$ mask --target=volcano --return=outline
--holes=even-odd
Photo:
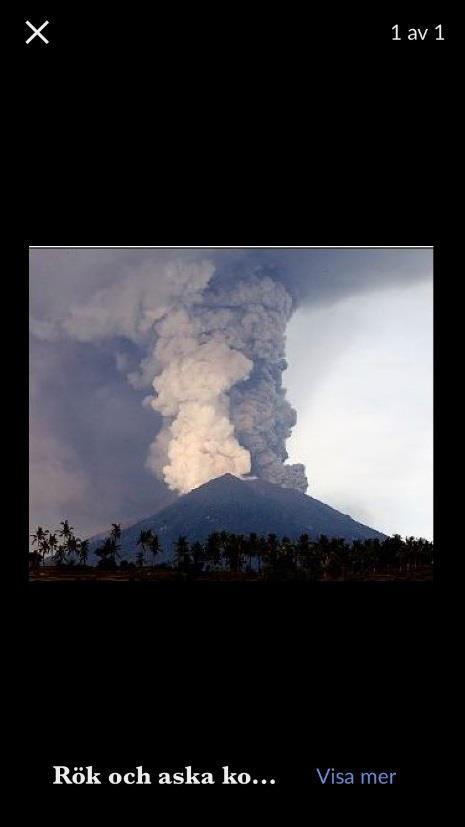
[[[128,560],[133,560],[137,551],[137,541],[142,530],[150,529],[158,536],[163,553],[157,557],[157,562],[166,562],[172,557],[173,545],[181,534],[191,542],[205,540],[210,533],[223,531],[246,535],[254,532],[260,535],[273,533],[280,537],[297,538],[305,532],[312,538],[317,538],[322,534],[332,537],[343,538],[349,542],[358,539],[385,539],[385,535],[358,522],[325,504],[295,489],[287,488],[258,479],[241,479],[229,474],[213,479],[179,498],[175,503],[123,530],[120,541],[120,556]],[[91,544],[91,550],[99,544],[95,538]]]

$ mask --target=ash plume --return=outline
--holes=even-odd
[[[303,464],[287,465],[286,442],[296,421],[296,414],[286,398],[281,377],[285,369],[285,329],[293,309],[293,300],[283,284],[266,273],[260,265],[243,268],[234,281],[215,279],[215,266],[209,261],[178,260],[156,267],[147,263],[135,271],[129,272],[116,284],[100,289],[90,302],[72,307],[60,324],[60,332],[86,343],[110,337],[124,337],[137,344],[145,352],[138,369],[128,374],[128,379],[135,389],[151,388],[143,403],[162,416],[163,425],[148,450],[147,467],[171,489],[183,493],[225,473],[241,476],[252,475],[280,485],[306,491],[307,481]],[[123,364],[119,352],[116,356],[118,365]],[[56,328],[47,335],[57,337]]]
[[[219,329],[230,345],[246,355],[253,365],[249,376],[232,387],[229,395],[231,418],[239,441],[250,453],[252,474],[271,482],[305,491],[308,485],[303,464],[284,465],[287,458],[286,443],[297,420],[296,413],[286,398],[281,376],[287,365],[285,358],[285,330],[293,308],[293,302],[285,287],[256,268],[247,278],[234,285],[211,291],[207,298],[209,309],[206,314],[210,324],[209,331]]]

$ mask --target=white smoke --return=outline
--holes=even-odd
[[[74,306],[60,323],[61,332],[86,343],[109,337],[125,337],[146,350],[138,371],[128,374],[128,380],[136,388],[152,388],[152,393],[143,400],[164,418],[164,424],[148,451],[147,467],[172,489],[184,493],[226,472],[239,476],[251,474],[281,485],[306,490],[307,482],[303,465],[287,465],[285,444],[297,417],[286,399],[281,375],[285,367],[285,328],[292,311],[292,300],[283,285],[266,275],[258,268],[242,273],[235,283],[214,280],[215,266],[209,261],[170,261],[163,266],[146,263],[136,271],[129,272],[116,284],[97,291],[91,302]],[[117,366],[124,367],[124,358],[117,353]]]
[[[234,434],[234,427],[229,416],[229,400],[226,393],[236,382],[247,378],[253,365],[242,353],[227,346],[225,342],[218,339],[201,343],[192,336],[183,338],[183,328],[176,328],[168,343],[160,331],[154,354],[154,364],[158,361],[162,369],[153,379],[154,396],[150,405],[167,419],[167,423],[151,448],[147,464],[150,469],[163,478],[169,487],[184,493],[213,478],[228,472],[237,475],[249,473],[251,465],[249,452],[240,445]]]

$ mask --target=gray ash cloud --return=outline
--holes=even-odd
[[[224,473],[251,475],[304,491],[308,487],[303,465],[287,463],[286,443],[296,422],[296,414],[285,394],[285,330],[292,313],[299,305],[329,305],[356,293],[412,283],[431,275],[432,259],[431,250],[264,250],[72,250],[31,251],[31,328],[33,353],[41,345],[41,372],[36,374],[33,411],[38,415],[47,405],[52,360],[55,404],[46,423],[55,436],[66,421],[66,445],[50,445],[48,498],[54,498],[57,486],[75,493],[74,477],[66,487],[56,473],[57,461],[70,468],[69,451],[74,444],[74,458],[93,454],[91,448],[101,440],[99,417],[92,417],[95,428],[78,424],[89,421],[89,402],[84,392],[73,396],[73,417],[58,418],[67,407],[77,362],[83,389],[93,345],[101,356],[114,349],[115,376],[111,377],[112,395],[126,373],[130,386],[144,393],[146,409],[154,412],[152,442],[148,450],[147,468],[174,491],[186,491]],[[128,429],[126,452],[133,444],[139,457],[149,424],[141,419],[140,446],[132,429]],[[119,423],[121,405],[109,397],[106,403],[109,417]],[[33,490],[39,489],[44,473],[42,460],[32,478]],[[126,472],[130,492],[143,480]],[[69,348],[75,348],[79,358],[69,372]],[[110,381],[106,367],[100,378],[103,392]],[[121,390],[126,418],[129,396]],[[58,390],[66,386],[61,409]],[[115,434],[124,433],[124,423],[120,422]],[[37,417],[32,423],[32,431],[37,430]]]

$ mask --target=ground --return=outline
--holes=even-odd
[[[126,570],[117,569],[113,570],[105,570],[89,567],[82,569],[70,567],[55,567],[48,567],[31,570],[29,576],[31,582],[83,581],[120,582],[124,581],[163,582],[174,582],[187,579],[193,579],[200,582],[262,582],[263,578],[254,573],[242,572],[233,573],[225,571],[198,575],[194,578],[189,577],[174,570],[159,568],[132,569]],[[349,581],[375,581],[379,582],[394,581],[432,581],[432,567],[419,567],[410,571],[396,572],[381,572],[372,574],[368,576],[351,577]],[[342,578],[328,578],[332,580],[342,580]]]

